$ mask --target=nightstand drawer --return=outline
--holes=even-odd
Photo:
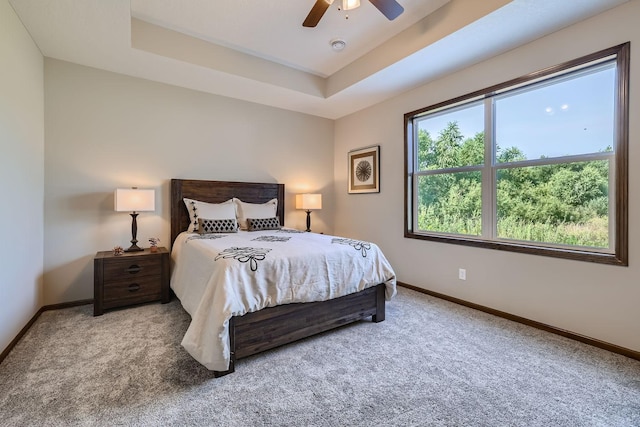
[[[160,256],[143,256],[145,257],[125,258],[116,260],[112,260],[104,265],[104,281],[107,282],[118,280],[130,279],[133,280],[134,278],[158,274],[162,261]]]
[[[104,285],[103,298],[105,308],[109,308],[110,302],[115,302],[118,306],[123,304],[123,302],[130,303],[152,301],[160,299],[162,290],[161,287],[161,276],[158,275],[154,276],[149,276],[137,277],[124,280],[114,281]]]

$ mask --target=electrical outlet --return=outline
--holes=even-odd
[[[459,279],[462,280],[466,280],[466,269],[459,268]]]

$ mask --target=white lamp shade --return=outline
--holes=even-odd
[[[360,0],[342,0],[342,9],[345,10],[351,10],[356,8],[360,6]]]
[[[132,212],[155,211],[155,191],[152,189],[116,189],[114,197],[115,211],[121,212],[123,211]]]
[[[296,209],[313,210],[318,210],[322,209],[322,194],[297,194],[296,197]]]

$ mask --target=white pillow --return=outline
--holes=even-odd
[[[183,199],[189,213],[190,219],[190,224],[187,230],[189,232],[198,232],[198,218],[215,220],[224,219],[236,219],[236,206],[233,202],[233,198],[222,203],[214,204],[186,198]]]
[[[236,212],[239,225],[242,230],[248,230],[247,218],[257,219],[270,218],[276,217],[278,199],[275,198],[263,204],[257,204],[244,202],[239,199],[235,198],[233,200],[236,206]]]

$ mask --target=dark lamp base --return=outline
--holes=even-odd
[[[132,238],[131,242],[132,244],[129,248],[124,251],[127,252],[137,252],[145,250],[137,246],[138,241],[136,237],[137,233],[137,220],[138,213],[134,212],[130,214],[132,218]]]
[[[309,232],[311,232],[310,225],[311,227],[311,222],[310,215],[311,211],[309,210],[306,211],[307,215],[306,222],[307,229],[304,231]]]

